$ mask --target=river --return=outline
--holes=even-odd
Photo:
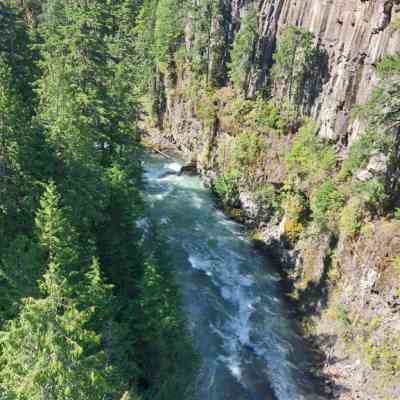
[[[167,253],[176,269],[176,275],[196,348],[202,360],[196,387],[198,400],[287,400],[318,399],[306,372],[308,365],[305,346],[295,329],[282,293],[280,278],[273,263],[258,253],[246,236],[244,228],[228,218],[218,209],[212,196],[199,177],[179,176],[175,173],[180,170],[181,164],[154,156],[147,156],[144,162],[145,180],[145,200],[150,218],[161,228],[167,240]]]

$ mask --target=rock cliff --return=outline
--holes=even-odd
[[[390,23],[400,15],[400,0],[259,0],[257,6],[259,10],[258,38],[251,76],[249,95],[254,96],[256,92],[268,79],[277,37],[286,26],[301,26],[315,35],[315,41],[323,55],[320,60],[320,76],[315,77],[315,93],[309,106],[311,115],[321,123],[320,135],[339,141],[344,145],[359,131],[359,122],[352,119],[350,113],[354,104],[365,102],[376,80],[373,68],[384,55],[397,53],[400,49],[400,33],[391,27]],[[210,69],[221,75],[225,75],[228,60],[226,50],[231,47],[235,32],[239,28],[242,12],[249,1],[237,0],[223,2],[221,8],[224,18],[217,22],[223,25],[224,37],[224,44],[218,48],[223,49],[223,54],[214,53],[213,63],[218,63],[217,67],[211,66]]]
[[[321,368],[330,378],[328,398],[375,400],[400,399],[400,266],[394,267],[394,260],[400,264],[400,219],[376,211],[354,188],[367,184],[392,171],[391,182],[398,180],[400,145],[400,136],[397,131],[397,148],[392,155],[392,166],[387,169],[388,157],[378,151],[371,154],[365,165],[346,183],[340,176],[339,169],[348,156],[350,147],[365,134],[365,126],[351,114],[354,106],[365,103],[379,81],[375,68],[383,56],[400,53],[400,32],[392,24],[400,15],[400,0],[215,0],[218,5],[217,11],[210,24],[207,81],[214,84],[212,92],[200,89],[189,65],[175,63],[161,74],[161,87],[165,87],[165,104],[158,110],[163,131],[157,134],[171,141],[192,160],[197,161],[199,169],[211,185],[226,173],[231,155],[239,143],[242,158],[255,145],[263,149],[251,167],[242,167],[237,192],[226,202],[231,209],[241,209],[239,218],[255,230],[257,240],[266,243],[269,251],[280,259],[294,287],[293,295],[299,307],[307,318],[307,326],[311,326],[310,335],[325,353]],[[296,142],[297,132],[284,133],[257,131],[257,97],[267,86],[272,96],[280,89],[270,85],[274,54],[283,32],[292,25],[312,33],[319,56],[307,93],[302,100],[305,113],[319,124],[318,135],[325,144],[317,144],[315,152],[329,147],[336,160],[314,183],[297,182],[294,190],[288,178],[287,152]],[[245,98],[233,90],[229,75],[230,51],[250,4],[256,7],[257,19]],[[328,188],[333,184],[343,186],[336,211],[347,230],[357,229],[357,234],[349,234],[336,227],[323,232],[312,214],[316,186]],[[190,14],[186,20],[185,41],[186,50],[196,46],[196,34]],[[307,203],[299,220],[292,218],[291,214],[299,198]],[[264,183],[264,203],[260,205],[259,181]],[[293,189],[296,194],[290,206],[286,197]],[[281,203],[280,210],[274,209],[277,197]],[[239,142],[241,133],[246,135],[244,144]],[[392,190],[400,190],[397,182]],[[400,195],[392,193],[397,202]]]

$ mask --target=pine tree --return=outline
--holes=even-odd
[[[174,0],[158,0],[156,12],[156,18],[154,38],[155,38],[155,46],[154,50],[159,64],[163,65],[171,63],[175,52],[182,43],[184,30],[184,24],[183,13],[185,9],[185,2]]]
[[[110,55],[107,51],[106,37],[109,33],[110,11],[101,1],[81,2],[76,0],[69,2],[67,7],[57,0],[47,2],[47,19],[42,28],[44,43],[41,49],[43,60],[40,64],[44,75],[39,84],[39,92],[41,100],[40,113],[40,120],[48,132],[48,140],[57,148],[60,158],[67,162],[74,160],[85,160],[85,163],[95,162],[114,150],[112,115],[114,111],[111,98],[107,89],[112,79],[112,72],[109,66]]]
[[[235,88],[246,95],[247,93],[249,81],[249,76],[253,63],[254,65],[255,49],[258,37],[257,27],[258,21],[258,17],[256,8],[250,5],[246,10],[241,25],[240,29],[235,38],[231,54],[231,62],[229,65],[229,72],[230,78],[233,83]]]
[[[277,94],[281,96],[282,101],[287,100],[289,107],[298,109],[298,107],[301,103],[302,94],[302,88],[304,85],[304,79],[309,78],[307,73],[309,68],[312,64],[316,53],[313,41],[314,37],[312,33],[308,32],[301,28],[293,27],[288,27],[281,35],[278,41],[278,46],[277,50],[274,54],[274,59],[275,63],[272,69],[272,78],[276,87]]]
[[[37,213],[36,220],[36,226],[38,231],[39,241],[48,254],[49,261],[69,268],[72,272],[76,269],[80,259],[80,252],[77,235],[65,215],[65,211],[61,207],[61,200],[54,182],[50,182],[45,188],[45,190],[40,201],[40,208]]]
[[[385,191],[388,196],[385,206],[386,210],[391,211],[400,201],[400,96],[400,54],[385,56],[377,66],[377,73],[379,80],[378,84],[371,94],[366,104],[359,107],[355,107],[355,114],[363,120],[372,140],[375,144],[379,143],[382,151],[387,154],[389,159],[387,171],[385,179]]]
[[[101,337],[86,327],[94,312],[92,308],[82,309],[75,299],[69,297],[68,283],[59,266],[52,261],[40,287],[45,297],[38,299],[28,298],[24,302],[18,318],[8,323],[4,331],[0,332],[0,388],[6,399],[35,400],[64,400],[68,398],[76,400],[101,400],[113,392],[111,381],[111,368],[108,364],[105,354],[101,349]]]

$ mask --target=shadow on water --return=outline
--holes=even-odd
[[[349,388],[338,383],[339,374],[335,369],[331,367],[346,360],[345,358],[339,359],[333,355],[333,351],[339,338],[337,335],[319,334],[308,334],[306,339],[303,339],[309,355],[310,362],[310,366],[307,371],[308,378],[314,382],[316,392],[324,399],[336,399],[339,392],[342,396],[350,395],[351,391]],[[323,270],[318,281],[310,281],[305,288],[297,292],[299,297],[295,300],[289,295],[295,291],[295,281],[289,278],[290,269],[281,269],[279,273],[283,276],[282,283],[282,292],[286,294],[286,299],[293,312],[293,316],[297,321],[314,316],[319,318],[328,305],[328,298],[330,286],[329,273],[332,267],[332,262],[331,253],[324,258]],[[268,257],[272,257],[276,264],[279,260],[279,256],[270,251],[270,248],[266,248],[264,242],[259,242],[257,248]],[[337,240],[334,236],[330,238],[329,248],[334,249],[337,245]]]

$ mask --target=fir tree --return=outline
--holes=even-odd
[[[111,370],[101,346],[101,337],[86,327],[94,312],[92,308],[82,309],[76,300],[68,296],[70,292],[67,281],[58,265],[51,262],[41,285],[44,298],[37,299],[29,298],[25,300],[17,320],[10,321],[0,335],[0,387],[5,399],[38,400],[64,400],[68,398],[76,400],[103,399],[112,393]]]

